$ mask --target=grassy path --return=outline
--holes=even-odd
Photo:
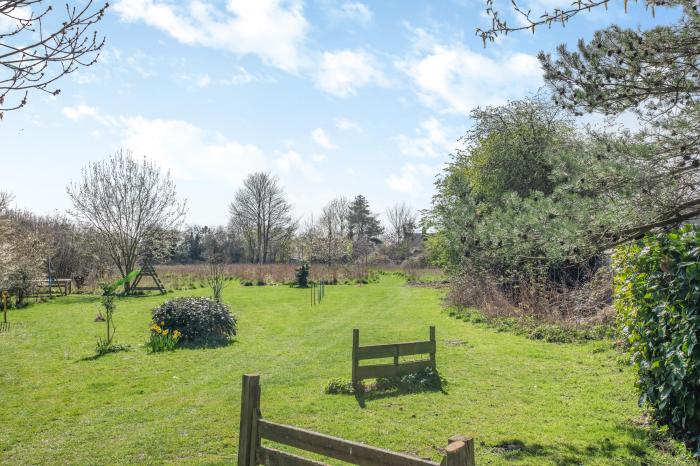
[[[450,434],[463,433],[476,437],[478,464],[672,464],[677,460],[654,449],[634,420],[640,418],[630,372],[617,363],[618,356],[607,342],[555,345],[497,332],[452,319],[441,308],[439,290],[406,287],[398,277],[386,276],[380,283],[367,286],[329,286],[323,305],[310,308],[308,291],[279,287],[228,287],[223,294],[238,317],[240,334],[235,343],[217,349],[182,349],[168,354],[148,354],[144,347],[152,308],[164,299],[159,296],[118,301],[116,341],[132,345],[132,350],[89,361],[101,324],[92,322],[98,308],[95,298],[74,296],[10,313],[13,331],[0,336],[0,462],[7,464],[34,464],[235,463],[241,373],[261,373],[263,413],[270,419],[437,460]],[[448,381],[447,394],[431,392],[372,399],[362,409],[353,396],[322,394],[330,378],[350,379],[351,328],[361,328],[361,344],[425,339],[430,323],[437,326],[439,370]],[[209,290],[194,290],[186,294],[206,294]]]

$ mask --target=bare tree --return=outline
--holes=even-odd
[[[207,282],[212,289],[213,295],[216,302],[221,303],[221,294],[226,285],[225,265],[220,260],[212,259],[209,263],[209,268],[207,278]]]
[[[349,210],[349,201],[344,197],[339,197],[334,199],[323,208],[319,222],[323,237],[325,258],[328,265],[332,265],[333,261],[341,257],[344,253],[348,226],[347,221]]]
[[[185,202],[178,202],[175,186],[168,173],[163,175],[159,169],[145,158],[139,161],[133,157],[131,151],[120,150],[104,161],[89,164],[82,172],[82,180],[78,183],[71,183],[67,189],[68,194],[74,204],[76,218],[87,223],[97,231],[109,252],[111,258],[124,278],[135,269],[138,260],[145,246],[164,231],[177,228],[187,212]]]
[[[392,244],[396,246],[405,244],[412,236],[416,229],[417,223],[417,216],[410,207],[404,203],[396,204],[386,210],[386,214],[389,221],[390,227],[389,237]]]
[[[290,239],[296,228],[296,224],[291,215],[291,205],[286,201],[284,193],[277,178],[268,173],[258,172],[250,175],[244,180],[243,185],[236,194],[234,200],[229,206],[232,228],[244,237],[248,245],[250,260],[262,264],[270,261],[273,250],[282,242]]]
[[[108,6],[95,7],[93,0],[89,0],[78,7],[65,4],[65,14],[59,17],[51,4],[46,5],[45,0],[0,0],[0,24],[6,24],[10,26],[0,30],[0,120],[3,116],[3,112],[18,109],[26,104],[29,90],[36,89],[55,95],[61,90],[52,86],[59,78],[74,71],[80,66],[90,66],[95,63],[105,42],[105,38],[99,38],[97,32],[92,30],[94,25],[102,19]],[[11,102],[6,98],[18,94]]]

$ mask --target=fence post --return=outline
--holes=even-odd
[[[434,370],[436,367],[436,343],[435,328],[434,326],[430,326],[430,340],[433,344],[433,350],[430,354],[430,361],[433,368]]]
[[[395,344],[394,349],[394,367],[395,365],[397,369],[396,370],[398,376],[399,357],[400,349],[400,344]]]
[[[459,458],[464,462],[458,463],[454,463],[460,466],[475,466],[476,464],[475,459],[474,442],[472,438],[462,435],[456,435],[448,438],[448,450],[450,445],[461,444],[464,446],[459,448],[461,452]],[[448,462],[447,465],[452,464]]]
[[[241,412],[240,421],[238,457],[238,466],[255,466],[256,460],[256,449],[258,441],[257,434],[257,418],[259,410],[260,396],[259,375],[243,375],[242,380]]]
[[[357,355],[359,344],[359,329],[353,329],[353,335],[352,358],[352,381],[353,387],[356,387],[358,383],[357,376],[358,376],[357,372],[358,366],[358,353]]]

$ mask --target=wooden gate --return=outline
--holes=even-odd
[[[279,450],[262,444],[263,440],[271,441],[356,465],[371,466],[475,466],[473,439],[462,436],[451,437],[445,450],[446,454],[441,463],[431,461],[335,437],[292,426],[275,423],[263,418],[260,409],[260,388],[258,375],[243,375],[238,458],[238,466],[324,466],[324,463]]]
[[[357,386],[363,379],[383,377],[390,377],[419,371],[427,367],[436,368],[436,347],[435,326],[429,326],[429,340],[367,346],[359,346],[359,329],[353,329],[352,366],[352,380],[353,386]],[[380,359],[382,358],[393,358],[393,364],[379,364],[363,366],[359,366],[360,360]],[[429,358],[415,361],[400,362],[399,357],[404,356],[426,354]]]

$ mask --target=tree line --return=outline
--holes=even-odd
[[[114,271],[125,278],[145,259],[162,263],[241,262],[260,264],[279,262],[321,262],[331,265],[358,262],[401,262],[411,257],[422,257],[422,237],[418,232],[417,214],[406,204],[398,204],[387,210],[388,226],[384,227],[362,194],[350,200],[344,197],[335,198],[323,207],[319,216],[312,216],[303,222],[296,218],[278,178],[270,173],[252,173],[243,182],[229,205],[228,224],[215,226],[183,225],[188,206],[178,198],[175,184],[169,175],[145,158],[139,159],[129,150],[121,150],[104,160],[88,164],[82,171],[80,180],[69,184],[66,191],[74,207],[65,214],[39,216],[29,212],[11,208],[12,194],[2,193],[0,202],[0,287],[12,290],[22,299],[35,280],[49,278],[73,278],[79,288],[88,276],[100,278]]]

